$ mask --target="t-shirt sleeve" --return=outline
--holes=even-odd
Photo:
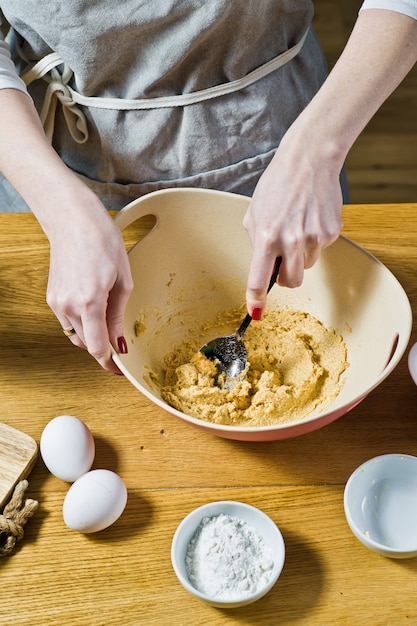
[[[362,5],[360,11],[368,9],[386,9],[401,13],[409,16],[417,20],[417,0],[365,0]]]
[[[12,60],[7,42],[5,40],[0,29],[0,89],[9,88],[13,88],[28,93],[24,83],[18,75],[16,68]],[[1,19],[0,24],[1,26]]]

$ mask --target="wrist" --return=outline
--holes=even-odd
[[[313,110],[305,109],[287,132],[281,143],[280,150],[295,151],[295,158],[299,159],[300,155],[316,168],[321,164],[327,169],[333,170],[339,174],[343,166],[345,159],[354,140],[349,133],[342,132],[337,123],[333,123],[331,116],[321,113],[317,116]]]
[[[31,209],[49,240],[59,241],[65,233],[82,229],[86,232],[90,229],[94,229],[101,215],[108,219],[108,214],[105,208],[97,196],[69,170],[65,173],[61,173],[60,178],[54,181],[49,181],[48,188],[38,188],[29,204]]]

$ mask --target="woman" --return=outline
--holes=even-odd
[[[45,4],[32,0],[0,0],[0,7],[13,29],[9,38],[14,65],[3,48],[0,76],[0,169],[37,217],[51,244],[51,260],[47,299],[73,344],[86,348],[107,369],[117,371],[110,357],[109,342],[122,353],[128,350],[123,335],[123,315],[132,284],[122,238],[105,209],[118,208],[142,194],[162,187],[199,186],[230,190],[254,196],[244,221],[254,248],[247,289],[247,306],[254,319],[260,319],[265,305],[266,289],[276,256],[283,256],[279,282],[290,287],[301,283],[304,269],[314,264],[322,248],[333,242],[340,233],[342,196],[338,179],[347,153],[358,134],[416,61],[417,9],[415,0],[366,1],[344,52],[327,80],[323,57],[310,26],[314,7],[309,0],[263,0],[257,4],[234,0],[167,0],[151,3],[70,0]],[[41,124],[25,84],[42,120]]]

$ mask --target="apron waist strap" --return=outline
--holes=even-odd
[[[174,96],[138,99],[105,98],[84,96],[75,90],[68,84],[73,74],[67,63],[63,61],[57,53],[51,53],[35,64],[32,68],[21,76],[27,86],[36,80],[43,78],[48,84],[40,117],[43,124],[47,137],[52,140],[56,107],[59,99],[62,106],[67,125],[74,140],[78,143],[84,143],[88,138],[88,129],[85,115],[77,105],[102,109],[107,109],[124,111],[133,110],[147,110],[161,108],[187,106],[236,92],[249,86],[270,74],[290,61],[299,53],[308,34],[308,29],[299,42],[295,45],[263,65],[255,69],[245,76],[239,79],[187,94],[182,94]]]

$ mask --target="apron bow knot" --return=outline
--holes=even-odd
[[[68,85],[73,73],[67,63],[63,62],[55,52],[43,58],[30,70],[23,75],[22,78],[27,86],[32,82],[42,77],[48,83],[40,116],[48,140],[52,142],[57,103],[60,102],[62,107],[64,117],[70,133],[72,137],[77,143],[81,144],[87,141],[89,136],[86,118],[84,114],[74,101],[72,91]],[[60,73],[58,67],[63,67]]]

